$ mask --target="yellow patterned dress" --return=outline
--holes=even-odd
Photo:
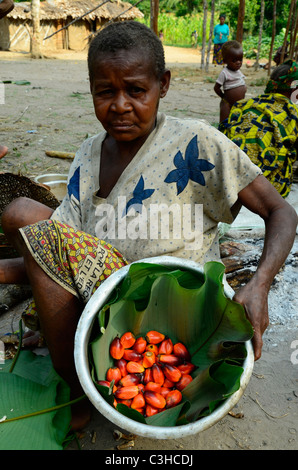
[[[228,119],[222,122],[219,128],[222,132],[241,148],[249,157],[253,163],[260,167],[264,175],[273,185],[281,195],[282,197],[286,197],[290,192],[293,178],[293,164],[297,159],[296,149],[298,133],[298,107],[285,96],[279,93],[271,93],[269,94],[263,94],[255,98],[238,101],[232,108]]]
[[[48,275],[52,279],[64,288],[86,303],[101,283],[113,273],[128,263],[119,251],[104,241],[83,232],[75,230],[66,224],[51,220],[46,220],[23,228],[20,231],[29,250],[37,263]],[[33,300],[22,315],[25,325],[33,330],[39,330],[39,322],[35,303]]]

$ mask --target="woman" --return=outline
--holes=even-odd
[[[13,201],[2,214],[2,226],[8,239],[12,240],[21,258],[0,261],[0,283],[12,283],[30,281],[40,323],[55,369],[71,388],[71,398],[82,396],[82,389],[76,373],[73,356],[74,337],[78,321],[85,304],[99,284],[114,271],[129,262],[148,257],[168,254],[203,263],[206,259],[219,261],[218,232],[217,228],[219,221],[231,222],[242,204],[266,220],[265,249],[256,273],[249,283],[237,292],[235,300],[243,305],[255,331],[253,339],[256,359],[261,355],[262,335],[268,325],[268,292],[274,277],[287,256],[293,243],[297,221],[296,213],[278,194],[244,153],[213,127],[201,121],[175,118],[158,113],[159,100],[166,96],[170,83],[170,71],[165,68],[163,47],[157,36],[148,28],[140,23],[130,21],[113,23],[102,29],[90,44],[88,56],[89,78],[95,113],[104,130],[84,142],[77,153],[70,170],[68,182],[68,194],[55,212],[39,203],[23,198]],[[189,206],[193,212],[197,205],[203,209],[203,241],[198,247],[191,243],[187,246],[187,234],[176,235],[174,222],[169,223],[170,229],[167,237],[148,234],[154,227],[150,217],[156,208],[165,215],[166,208],[172,209],[175,203],[175,217],[181,207]],[[84,402],[79,402],[72,410],[72,429],[81,429],[89,419],[90,411]],[[149,230],[144,237],[143,228]]]
[[[291,60],[287,60],[273,71],[264,93],[254,98],[239,101],[232,107],[229,117],[219,125],[219,129],[242,149],[257,166],[262,170],[263,174],[284,198],[290,193],[293,177],[293,165],[297,158],[298,128],[298,107],[292,100],[296,101],[296,95],[298,75],[298,65]]]
[[[222,52],[221,50],[224,43],[228,40],[229,33],[229,29],[228,25],[225,22],[226,18],[225,14],[221,14],[219,19],[220,23],[215,26],[213,31],[214,37],[214,47],[213,64],[218,65],[224,64],[223,63]]]

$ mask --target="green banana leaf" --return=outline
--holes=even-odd
[[[29,350],[22,350],[11,373],[12,360],[7,361],[1,366],[0,375],[0,450],[62,450],[64,440],[69,430],[71,416],[69,405],[52,411],[43,412],[48,409],[69,402],[69,388],[63,380],[58,376],[53,368],[50,356],[37,356]],[[43,414],[36,414],[40,410]],[[26,416],[32,414],[33,416]]]
[[[183,400],[179,406],[162,412],[149,418],[137,417],[148,424],[162,426],[172,426],[194,421],[210,413],[229,396],[239,389],[244,360],[246,356],[245,342],[252,338],[253,332],[251,324],[246,318],[244,307],[225,296],[223,284],[224,265],[217,262],[209,262],[204,265],[204,273],[197,273],[187,270],[176,269],[149,263],[138,263],[132,264],[125,278],[120,285],[116,287],[108,302],[100,309],[90,342],[90,366],[95,381],[104,379],[107,369],[114,364],[109,352],[109,346],[114,337],[122,335],[126,331],[132,331],[135,336],[143,336],[151,329],[157,330],[171,338],[173,342],[181,341],[186,345],[191,355],[191,360],[197,367],[193,375],[194,380],[183,390]],[[137,412],[126,407],[117,405],[117,411],[135,419]],[[108,402],[112,405],[110,392]]]

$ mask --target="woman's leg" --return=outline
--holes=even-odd
[[[10,243],[14,243],[18,232],[18,229],[27,225],[43,220],[47,219],[52,215],[53,210],[46,206],[32,199],[23,197],[13,200],[4,210],[1,219],[1,224],[7,239]],[[0,284],[27,284],[28,280],[25,269],[22,257],[16,258],[0,260]]]
[[[84,394],[77,376],[74,361],[74,338],[77,325],[83,306],[81,301],[63,288],[49,277],[36,262],[29,251],[21,235],[17,232],[12,242],[22,256],[24,263],[24,267],[31,286],[34,299],[38,313],[41,330],[50,353],[53,365],[58,374],[66,381],[70,388],[71,399],[78,398]],[[84,399],[72,407],[72,420],[71,425],[74,430],[82,429],[90,419],[90,404],[88,400]]]
[[[44,337],[51,356],[53,365],[58,374],[66,381],[70,388],[71,400],[84,395],[83,391],[77,376],[74,360],[74,339],[78,321],[83,308],[82,302],[48,277],[35,261],[27,249],[23,241],[23,247],[22,252],[24,257],[24,261],[32,289],[37,310],[42,333]],[[90,418],[91,407],[88,400],[84,399],[72,407],[72,420],[71,425],[74,430],[82,429],[88,422]]]

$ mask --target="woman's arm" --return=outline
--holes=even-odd
[[[256,360],[261,356],[262,343],[263,345],[262,336],[269,323],[268,306],[268,296],[269,290],[275,276],[283,264],[291,249],[294,241],[298,219],[295,211],[279,194],[266,178],[260,175],[251,183],[239,193],[239,202],[253,212],[259,215],[265,221],[265,239],[262,253],[257,270],[251,280],[243,287],[237,291],[234,300],[242,304],[245,308],[247,316],[251,323],[254,329],[253,345]]]

